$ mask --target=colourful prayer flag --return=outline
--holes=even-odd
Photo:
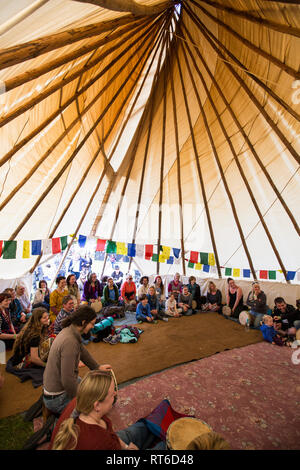
[[[50,239],[46,239],[42,241],[43,249],[43,254],[45,255],[52,254],[52,240]]]
[[[155,254],[155,252],[152,256],[152,260],[153,262],[157,262],[158,260],[158,254]]]
[[[268,279],[275,280],[276,280],[276,271],[268,271]]]
[[[287,279],[288,281],[293,280],[294,280],[296,273],[295,271],[288,271],[287,274]]]
[[[175,257],[171,256],[167,259],[167,264],[174,264],[174,258]]]
[[[63,251],[67,248],[68,244],[68,236],[62,236],[64,237],[60,237],[61,247],[61,251]]]
[[[115,241],[108,240],[106,246],[106,253],[111,253],[109,254],[116,253],[116,248],[117,250],[116,243]]]
[[[209,272],[210,270],[210,266],[208,265],[203,265],[203,271],[205,272]]]
[[[190,260],[188,263],[188,268],[192,268],[193,270],[194,266],[194,262],[193,264]]]
[[[127,255],[127,248],[126,243],[118,242],[117,241],[116,253],[118,254]]]
[[[197,270],[201,270],[203,266],[201,263],[196,263],[195,268]]]
[[[33,256],[37,255],[41,255],[42,240],[34,240],[32,241],[31,242],[31,255]]]
[[[96,250],[94,251],[105,251],[106,241],[107,240],[99,239],[98,238],[97,243]]]
[[[243,269],[243,277],[246,278],[250,278],[251,275],[250,270],[251,269]]]
[[[145,249],[144,245],[140,244],[136,244],[136,256],[139,257],[144,257],[144,253]]]
[[[199,253],[195,251],[191,251],[190,254],[190,262],[193,263],[198,263],[198,257]]]
[[[208,253],[206,253],[200,252],[200,260],[201,264],[209,265],[208,264]]]
[[[24,242],[23,240],[23,249],[22,258],[30,258],[30,242],[29,240],[25,240]]]
[[[208,264],[212,266],[216,265],[215,264],[215,260],[214,253],[209,253],[208,256]]]
[[[128,243],[128,256],[131,257],[135,257],[136,255],[136,244],[134,244]]]
[[[232,268],[225,268],[225,276],[231,276],[232,274]]]
[[[161,248],[163,249],[161,250],[163,255],[165,259],[168,259],[170,256],[171,252],[171,248],[166,246],[162,246]]]
[[[145,245],[145,259],[149,259],[149,261],[152,257],[153,253],[153,245]]]
[[[233,277],[240,277],[240,269],[234,268],[233,271]]]
[[[162,254],[160,254],[159,257],[159,262],[161,263],[165,263],[166,259],[164,255]]]
[[[177,248],[172,248],[174,256],[174,257],[178,259],[180,255],[180,252],[181,250]]]
[[[2,256],[3,242],[3,240],[0,240],[0,258]]]
[[[53,238],[52,241],[52,253],[55,254],[60,253],[61,251],[61,243],[60,238]]]
[[[78,243],[80,247],[80,248],[84,248],[85,245],[87,240],[87,237],[82,235],[79,235],[78,242]]]
[[[268,271],[264,270],[260,270],[259,273],[260,280],[261,279],[268,279]]]
[[[17,241],[13,241],[15,240],[11,241],[4,241],[4,244],[2,252],[3,254],[3,259],[16,259]]]

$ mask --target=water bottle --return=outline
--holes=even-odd
[[[250,329],[250,326],[249,319],[248,317],[245,324],[245,330],[247,333]]]

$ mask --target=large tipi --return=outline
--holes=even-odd
[[[0,259],[0,278],[20,276],[33,270],[46,256],[24,256],[24,241],[46,240],[71,234],[69,245],[81,234],[127,244],[162,246],[180,249],[182,255],[175,264],[138,258],[141,270],[165,274],[179,271],[184,274],[191,273],[190,253],[213,253],[215,277],[224,277],[225,267],[244,269],[255,279],[260,270],[281,272],[283,280],[289,280],[288,273],[296,273],[300,265],[299,234],[299,211],[300,13],[299,1],[239,0],[19,0],[15,2],[0,0],[0,69],[1,100],[0,127],[1,137],[0,174],[1,248],[8,241],[17,241],[23,250],[19,258]]]

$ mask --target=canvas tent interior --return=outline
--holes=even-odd
[[[252,279],[259,269],[280,270],[284,282],[287,271],[298,271],[300,264],[299,235],[299,199],[300,8],[296,1],[242,0],[189,0],[179,1],[143,0],[19,0],[15,2],[0,0],[0,53],[1,115],[0,184],[1,240],[42,240],[72,234],[71,240],[79,234],[127,243],[163,245],[180,248],[182,254],[193,250],[215,253],[215,277],[224,277],[224,266],[250,269]],[[16,278],[30,272],[44,257],[21,258],[0,260],[0,278]],[[138,264],[144,272],[166,274],[175,273],[194,274],[183,255],[179,264],[172,265],[139,259]]]

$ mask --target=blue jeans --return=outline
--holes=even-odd
[[[188,311],[184,311],[182,308],[182,315],[185,316],[191,316],[193,314],[193,310],[191,309],[186,310]]]
[[[254,328],[259,328],[260,326],[260,322],[261,322],[264,315],[264,314],[256,312],[252,310],[251,309],[249,313],[255,317],[254,322]]]
[[[49,410],[56,414],[61,414],[64,409],[71,400],[68,396],[66,392],[65,392],[55,397],[51,398],[50,396],[49,398],[45,395],[44,394],[43,400],[46,407]]]
[[[293,325],[296,329],[296,330],[300,329],[300,320],[295,320],[293,324]]]
[[[118,437],[122,439],[127,445],[131,442],[135,444],[139,449],[150,449],[152,444],[156,438],[148,429],[146,425],[142,422],[138,422],[134,424],[123,430],[117,431]],[[164,441],[160,441],[159,443],[155,445],[152,449],[156,449],[165,450],[166,446]]]

